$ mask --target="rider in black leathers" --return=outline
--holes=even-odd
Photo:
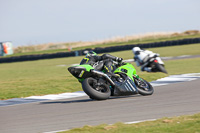
[[[116,75],[112,72],[115,70],[115,66],[113,65],[113,61],[122,62],[123,58],[116,57],[109,54],[103,54],[102,56],[98,56],[94,51],[90,51],[86,54],[85,58],[83,58],[80,64],[89,64],[95,68],[95,70],[104,70],[106,74],[110,77],[116,77],[119,75]]]

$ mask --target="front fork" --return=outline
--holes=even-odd
[[[133,77],[134,81],[136,85],[136,86],[140,86],[143,82],[143,79],[141,78],[136,74],[134,74]]]
[[[133,76],[134,80],[136,77],[136,79],[140,79],[140,78],[137,74],[133,74]]]

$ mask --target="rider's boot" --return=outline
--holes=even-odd
[[[111,78],[113,77],[116,78],[120,77],[120,75],[109,72],[105,73]]]
[[[115,80],[119,82],[123,82],[123,80],[120,76],[119,74],[109,73],[106,74],[111,78],[111,79],[115,81]]]
[[[151,72],[152,72],[152,68],[150,67],[144,67],[144,71]]]

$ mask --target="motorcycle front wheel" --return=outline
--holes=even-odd
[[[154,90],[151,84],[145,80],[141,78],[135,78],[134,80],[138,90],[138,93],[145,96],[148,95],[152,95],[154,91]]]
[[[105,84],[98,84],[98,81],[95,79],[90,77],[85,79],[84,80],[82,83],[82,87],[84,91],[91,99],[100,100],[105,100],[109,98],[111,94],[111,91],[109,87]]]

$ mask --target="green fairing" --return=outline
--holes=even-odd
[[[139,78],[140,77],[136,74],[136,70],[133,65],[129,63],[124,63],[126,64],[118,68],[114,71],[114,73],[118,73],[121,72],[126,74],[133,80],[134,80],[133,77],[133,75]],[[90,72],[91,69],[95,69],[90,65],[88,64],[85,64],[81,65],[77,65],[72,67],[82,67],[86,68],[86,71]],[[82,78],[78,78],[78,79],[81,83],[84,79]]]
[[[86,72],[87,70],[88,72],[92,69],[94,69],[91,65],[87,64],[82,64],[84,65],[76,65],[76,68],[78,66],[86,68]]]
[[[90,72],[90,70],[94,69],[91,65],[87,64],[82,64],[84,65],[76,65],[72,67],[82,67],[86,68],[86,71]],[[85,79],[82,78],[76,78],[81,82]]]
[[[115,73],[119,73],[120,72],[125,73],[133,80],[134,80],[133,77],[134,74],[137,78],[138,76],[136,73],[136,69],[134,68],[132,64],[128,63],[126,63],[126,64],[118,68],[113,72]],[[125,69],[126,72],[124,72]]]

